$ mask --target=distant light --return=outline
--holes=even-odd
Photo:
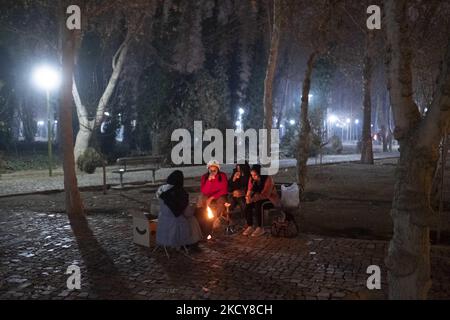
[[[57,124],[58,122],[58,120],[54,120],[54,123]]]
[[[243,108],[239,108],[239,114],[241,115],[245,113],[245,110]]]
[[[348,117],[346,120],[346,121],[348,125],[351,121]]]
[[[39,126],[43,126],[44,125],[44,121],[38,121],[37,124]]]
[[[121,113],[119,113],[118,116],[121,117]]]
[[[110,113],[108,112],[104,112],[104,115],[109,116],[110,116]]]
[[[290,125],[295,125],[296,121],[295,123],[295,120],[291,119],[289,122]]]
[[[58,87],[61,81],[60,76],[56,69],[50,66],[44,65],[45,66],[41,66],[34,70],[33,75],[33,80],[36,86],[37,86],[42,89],[46,90],[50,90],[54,89]]]
[[[282,124],[279,126],[282,128],[284,128],[284,125]]]
[[[355,122],[355,124],[359,124],[359,119],[356,119]]]
[[[371,123],[371,127],[374,127],[373,123],[372,125]]]
[[[328,118],[328,122],[335,123],[338,121],[338,117],[335,115],[329,115]]]
[[[240,125],[241,127],[241,122],[240,121],[236,121],[235,124],[235,125],[239,127]]]
[[[424,110],[425,114],[428,110],[428,108],[425,108]]]
[[[309,94],[308,97],[310,99],[312,99],[314,95],[313,94]]]

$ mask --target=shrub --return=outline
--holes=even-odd
[[[93,148],[88,148],[79,158],[77,162],[78,168],[82,171],[87,173],[90,174],[94,173],[97,167],[102,166],[103,159],[101,155]]]
[[[316,134],[312,134],[311,137],[309,153],[310,158],[311,157],[316,157],[321,153],[322,145],[322,137]]]
[[[333,136],[332,136],[330,140],[331,148],[332,152],[335,154],[341,154],[343,150],[343,147],[342,143],[341,138],[335,135]]]

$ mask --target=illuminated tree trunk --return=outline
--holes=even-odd
[[[309,154],[311,129],[310,123],[308,117],[309,99],[309,95],[311,84],[311,77],[317,52],[313,52],[309,57],[306,68],[305,75],[303,82],[302,91],[301,105],[300,118],[300,130],[297,153],[297,165],[298,183],[301,191],[304,191],[306,186],[307,168],[307,162]],[[299,193],[302,194],[303,192]]]
[[[366,47],[364,60],[363,77],[363,92],[364,96],[363,101],[363,127],[362,131],[361,152],[361,163],[368,164],[374,164],[373,157],[371,129],[371,83],[373,64],[372,46],[373,38],[373,32],[369,32],[366,37]]]
[[[112,60],[112,70],[113,70],[107,85],[98,103],[93,121],[89,119],[88,113],[79,95],[76,84],[75,79],[73,81],[73,85],[72,92],[75,103],[77,109],[77,113],[80,126],[80,130],[77,135],[76,139],[74,153],[76,162],[81,154],[82,155],[89,145],[90,140],[94,131],[101,123],[103,119],[105,110],[117,84],[121,73],[128,50],[130,38],[130,34],[128,32],[127,36],[115,54]]]
[[[79,160],[78,159],[84,152],[89,146],[89,143],[91,139],[93,131],[93,128],[90,126],[84,126],[80,120],[80,127],[78,132],[76,136],[76,141],[75,145],[74,150],[75,159]]]
[[[76,39],[75,31],[70,31],[63,27],[62,56],[62,66],[63,80],[60,99],[60,127],[61,143],[63,154],[64,186],[65,192],[65,203],[66,211],[69,216],[76,216],[83,215],[83,205],[77,183],[77,179],[75,169],[74,151],[73,146],[72,113],[73,104],[72,97],[72,82],[74,66],[74,62]]]
[[[393,237],[390,242],[386,262],[388,269],[389,299],[426,299],[431,286],[430,267],[430,248],[429,229],[435,217],[430,205],[430,193],[434,174],[437,165],[439,143],[448,124],[450,117],[450,52],[448,48],[438,81],[438,88],[429,111],[423,120],[420,115],[419,110],[412,98],[411,48],[408,38],[409,31],[407,21],[407,0],[385,0],[385,22],[388,84],[394,117],[395,126],[394,135],[400,145],[400,157],[397,169],[397,180],[395,186],[391,214],[394,226]]]

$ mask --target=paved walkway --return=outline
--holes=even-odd
[[[54,171],[53,177],[48,177],[48,173],[46,170],[26,172],[21,172],[10,174],[4,174],[0,179],[0,196],[4,196],[56,190],[64,190],[62,168],[60,168]],[[182,170],[186,178],[200,177],[206,170],[204,166],[188,166],[190,167],[172,168],[162,168],[156,172],[156,180],[165,180],[173,170],[178,169]],[[78,183],[80,187],[102,186],[103,182],[102,168],[98,168],[94,174],[78,173]],[[351,154],[347,155],[327,155],[323,157],[322,162],[324,164],[359,161],[360,159],[360,154]],[[146,182],[151,181],[151,172],[132,172],[124,175],[124,183]],[[118,166],[109,166],[107,169],[107,184],[115,185],[119,185],[119,175],[112,172]],[[391,158],[400,156],[398,152],[374,153],[375,159]],[[296,159],[282,159],[280,162],[280,168],[296,167]],[[233,165],[224,165],[222,170],[228,173],[232,173]],[[314,165],[319,163],[317,158],[310,158],[307,165]]]
[[[162,250],[153,253],[151,248],[142,247],[132,243],[131,217],[125,213],[94,214],[88,217],[89,228],[77,233],[75,238],[66,214],[33,212],[29,210],[5,209],[0,211],[0,299],[93,299],[97,298],[114,299],[377,299],[384,298],[387,291],[386,274],[383,261],[387,248],[387,242],[358,240],[307,235],[292,239],[269,237],[251,238],[240,235],[218,236],[212,241],[201,244],[202,252],[188,257],[180,253],[173,253],[169,261]],[[433,283],[429,298],[444,299],[450,298],[450,248],[432,246],[432,267]],[[380,266],[382,271],[381,290],[366,290],[367,267],[374,264]],[[69,275],[65,274],[69,265],[78,265],[81,271],[81,289],[69,291],[66,284]]]

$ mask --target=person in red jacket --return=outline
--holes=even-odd
[[[211,206],[215,208],[215,215],[217,219],[222,216],[224,212],[225,208],[225,203],[227,202],[228,188],[228,182],[227,175],[223,172],[220,171],[220,166],[219,162],[215,160],[212,160],[207,164],[208,172],[201,177],[201,194],[197,206],[202,208],[211,207]]]

